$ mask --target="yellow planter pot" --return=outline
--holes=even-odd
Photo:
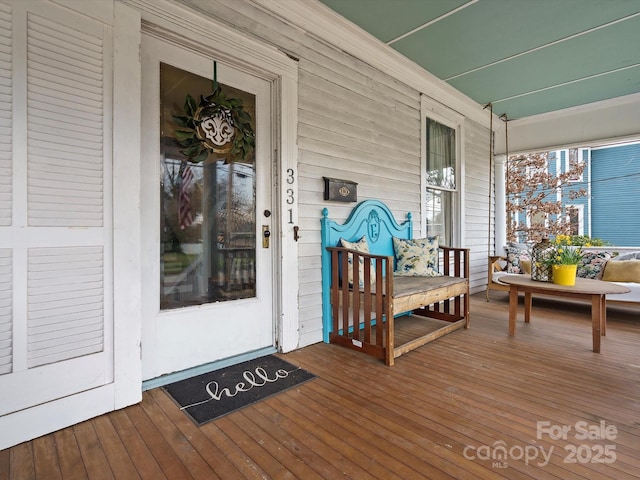
[[[577,269],[577,265],[553,265],[552,270],[552,280],[554,284],[562,285],[567,286],[574,286],[575,282]]]

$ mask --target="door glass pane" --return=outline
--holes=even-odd
[[[213,80],[161,63],[161,146],[160,150],[161,176],[160,301],[161,309],[171,309],[200,304],[256,297],[256,168],[254,151],[244,158],[229,154],[210,153],[202,162],[188,162],[183,147],[176,141],[176,130],[183,129],[176,124],[174,115],[185,115],[184,103],[188,93],[198,104],[201,97],[213,93]],[[255,96],[228,86],[220,85],[227,97],[241,100],[245,111],[250,115],[252,127],[255,133]]]

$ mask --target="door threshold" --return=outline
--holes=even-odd
[[[142,383],[142,391],[144,391],[163,386],[172,383],[216,370],[271,354],[276,353],[277,348],[270,346],[213,362],[205,364],[144,381]]]

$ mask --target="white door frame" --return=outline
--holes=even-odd
[[[162,0],[154,1],[152,5],[130,0],[142,10],[142,27],[145,33],[187,48],[233,66],[238,69],[270,81],[273,85],[273,107],[275,123],[274,153],[276,184],[273,203],[274,209],[273,213],[279,237],[274,243],[277,250],[274,254],[274,295],[276,335],[278,349],[284,353],[297,348],[299,336],[298,305],[298,245],[294,237],[294,226],[298,225],[297,126],[297,101],[298,63],[273,47],[260,43],[245,36],[212,18],[206,18],[201,14],[181,6]],[[140,158],[137,163],[140,167]]]

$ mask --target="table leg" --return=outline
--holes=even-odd
[[[529,323],[530,321],[532,305],[532,294],[529,292],[525,292],[524,297],[524,319],[525,323]]]
[[[592,327],[593,349],[594,353],[600,353],[601,333],[601,326],[603,322],[602,311],[602,304],[601,295],[592,295],[592,308],[591,306],[592,314]]]
[[[516,321],[517,317],[518,295],[518,285],[511,285],[509,292],[509,335],[513,336],[515,335]]]
[[[601,329],[601,336],[605,336],[606,334],[607,315],[606,304],[606,295],[600,295],[601,303],[601,316],[602,320]]]

